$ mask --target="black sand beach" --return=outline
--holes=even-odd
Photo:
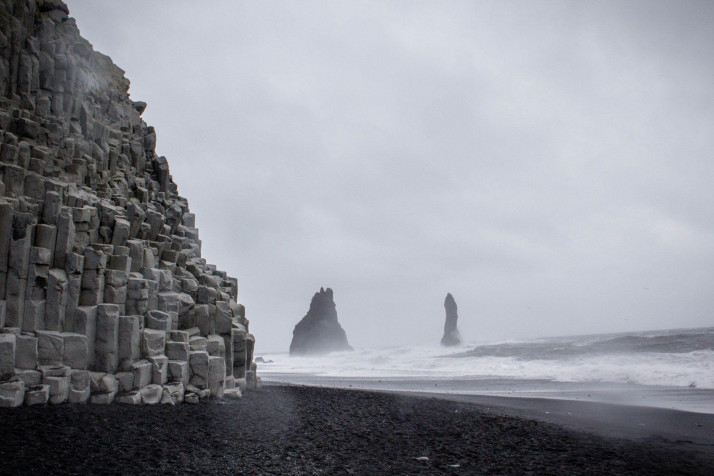
[[[480,404],[394,394],[291,386],[267,386],[262,391],[250,393],[240,402],[213,402],[192,406],[84,406],[66,405],[1,410],[0,415],[0,474],[446,474],[713,474],[714,462],[711,444],[698,447],[663,438],[621,439],[577,431],[510,412],[506,407],[488,409]]]
[[[689,449],[705,453],[714,458],[714,414],[689,412],[662,408],[623,405],[586,401],[539,398],[503,397],[472,395],[453,395],[441,394],[438,398],[453,401],[475,403],[490,413],[521,417],[559,425],[570,429],[596,434],[601,436],[637,440],[656,440],[676,442],[680,449]],[[434,398],[434,393],[415,393],[409,395]]]

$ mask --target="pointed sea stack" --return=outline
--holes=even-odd
[[[449,292],[447,295],[444,304],[446,315],[444,329],[444,333],[441,341],[441,345],[448,346],[453,346],[460,345],[461,343],[460,335],[457,326],[458,315],[457,312],[457,306],[453,297]]]
[[[331,288],[322,289],[313,296],[308,313],[303,318],[295,327],[290,348],[290,355],[310,355],[323,354],[334,351],[353,350],[347,341],[346,334],[338,322],[336,308],[333,298],[333,292]]]

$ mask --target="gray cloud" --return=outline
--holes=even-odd
[[[443,323],[443,298],[448,290],[458,299],[463,334],[470,339],[514,338],[569,333],[711,325],[714,275],[713,114],[714,3],[708,2],[412,2],[254,2],[214,1],[204,7],[188,1],[70,0],[69,5],[85,37],[127,71],[133,98],[148,101],[146,120],[158,129],[158,151],[168,157],[175,180],[197,214],[206,257],[240,279],[240,299],[246,304],[261,351],[287,349],[293,326],[306,311],[312,294],[321,286],[333,286],[341,322],[354,346],[437,342]]]

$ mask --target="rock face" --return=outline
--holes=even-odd
[[[457,306],[453,297],[449,292],[447,295],[444,304],[446,315],[444,327],[444,333],[441,341],[441,345],[450,346],[460,345],[461,343],[460,335],[457,326],[458,315],[457,312]]]
[[[303,318],[295,327],[290,348],[290,355],[301,355],[322,354],[335,351],[353,350],[348,343],[345,332],[339,324],[332,289],[322,289],[313,296],[308,313]]]
[[[82,38],[65,4],[58,0],[0,0],[0,407],[68,402],[176,403],[223,395],[228,388],[252,388],[258,384],[252,359],[254,343],[243,306],[237,302],[238,282],[201,258],[201,244],[193,215],[172,179],[166,158],[155,155],[156,132],[140,118],[147,104],[130,100],[124,72]]]

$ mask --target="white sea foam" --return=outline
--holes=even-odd
[[[360,349],[353,352],[341,352],[318,357],[291,357],[286,354],[266,354],[261,357],[274,362],[260,365],[260,374],[267,376],[274,374],[308,374],[330,377],[400,378],[445,379],[461,378],[482,379],[491,378],[542,379],[563,382],[604,382],[683,387],[694,385],[698,388],[714,389],[714,350],[704,350],[680,353],[672,352],[624,352],[572,355],[565,358],[534,359],[512,356],[471,356],[447,357],[470,349],[465,347],[449,350],[439,347],[403,347],[388,349]]]

